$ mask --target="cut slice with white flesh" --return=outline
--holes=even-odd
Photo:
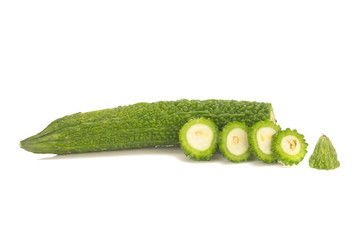
[[[186,134],[186,137],[189,144],[194,148],[200,151],[204,151],[210,147],[213,139],[214,138],[214,134],[212,130],[209,126],[204,124],[198,123],[199,124],[192,125],[188,130]]]
[[[227,148],[229,151],[231,153],[235,155],[240,155],[244,153],[248,150],[248,137],[247,132],[246,132],[240,128],[235,128],[228,134],[227,139]]]
[[[266,154],[271,154],[271,144],[273,135],[276,133],[276,130],[270,127],[263,127],[258,130],[256,135],[257,137],[257,141],[259,145],[260,150]]]
[[[189,121],[180,129],[179,136],[180,146],[185,150],[185,154],[190,157],[199,160],[209,160],[212,155],[214,154],[217,149],[217,145],[218,131],[217,125],[209,119],[201,118],[193,119]]]
[[[224,156],[229,160],[235,162],[240,162],[248,159],[251,154],[249,150],[248,132],[249,130],[245,123],[235,122],[231,122],[224,127],[221,133],[221,138],[220,149]]]
[[[272,151],[271,147],[272,145],[273,137],[276,133],[276,132],[280,131],[280,126],[276,125],[274,122],[270,121],[260,121],[252,126],[252,127],[249,134],[249,140],[251,147],[252,150],[258,159],[262,160],[268,163],[275,162],[276,158]]]
[[[279,161],[286,165],[296,165],[301,162],[304,158],[307,152],[307,147],[308,145],[304,139],[304,135],[300,134],[295,130],[292,130],[288,128],[278,132],[274,136],[274,140],[272,144],[272,150],[276,156]]]
[[[290,136],[286,136],[282,139],[280,144],[283,151],[288,154],[291,155],[295,155],[299,153],[301,146],[299,143],[300,142],[298,138],[294,136],[288,135]]]

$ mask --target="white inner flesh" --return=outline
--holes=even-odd
[[[232,130],[231,130],[227,137],[227,147],[230,153],[234,154],[235,155],[240,155],[246,152],[249,146],[248,141],[247,133],[243,130],[240,128],[236,128]]]
[[[207,150],[210,146],[214,136],[212,131],[210,127],[206,125],[202,124],[195,124],[188,129],[186,137],[188,142],[191,146],[192,147],[200,151],[202,151]]]
[[[276,121],[273,111],[271,110],[270,116],[270,120],[275,123],[276,123]]]
[[[299,153],[300,149],[300,144],[298,138],[297,138],[294,136],[285,136],[281,141],[281,147],[285,153],[289,154],[290,155],[294,155]]]
[[[257,133],[257,141],[259,145],[260,150],[266,154],[271,154],[271,144],[273,135],[277,132],[272,128],[268,127],[262,127],[264,128],[260,128]]]

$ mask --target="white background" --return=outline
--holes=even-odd
[[[306,1],[171,1],[77,1],[5,1],[0,2],[0,77],[1,81],[0,194],[0,239],[8,240],[19,239],[240,239],[360,239],[360,208],[359,185],[360,181],[359,136],[359,89],[355,83],[360,80],[360,13],[359,1]],[[194,99],[215,98],[271,102],[281,128],[294,128],[304,134],[309,145],[305,159],[296,167],[286,168],[278,164],[267,165],[257,160],[234,165],[218,154],[209,162],[195,162],[186,158],[179,148],[134,150],[61,156],[33,154],[19,148],[19,141],[40,131],[52,121],[64,115],[130,104],[143,101],[174,100],[183,98]],[[332,171],[321,171],[308,167],[308,160],[321,133],[328,135],[336,148],[341,167]]]

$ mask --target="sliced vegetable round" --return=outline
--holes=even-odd
[[[248,137],[249,127],[245,123],[235,122],[231,122],[224,127],[221,133],[221,141],[219,147],[224,156],[229,160],[235,162],[240,162],[248,159],[251,154],[249,148],[249,144]]]
[[[290,166],[295,164],[296,165],[301,162],[304,158],[307,152],[307,147],[308,145],[305,140],[303,135],[298,133],[297,130],[292,130],[288,128],[285,130],[283,130],[276,133],[273,138],[272,149],[273,152],[276,156],[278,161],[282,162],[285,165]]]
[[[251,147],[252,150],[257,158],[267,163],[271,163],[275,161],[276,157],[273,153],[271,148],[273,136],[275,134],[279,131],[281,130],[280,127],[273,122],[271,121],[260,121],[253,125],[250,131],[249,136],[249,140]]]
[[[216,152],[217,148],[217,140],[219,135],[219,131],[217,126],[214,122],[209,119],[207,119],[203,118],[194,119],[190,120],[180,129],[179,136],[180,145],[182,149],[184,149],[186,155],[191,158],[198,160],[210,160],[210,157]]]

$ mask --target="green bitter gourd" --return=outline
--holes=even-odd
[[[228,100],[217,100],[213,99],[205,100],[189,100],[183,99],[174,101],[163,101],[148,103],[138,103],[130,105],[96,111],[81,113],[77,113],[60,118],[54,121],[41,132],[20,142],[20,146],[25,150],[36,153],[46,153],[65,154],[81,152],[86,152],[151,147],[158,146],[179,145],[179,140],[178,134],[181,127],[190,119],[203,117],[211,119],[220,128],[232,121],[245,122],[248,126],[252,126],[256,122],[264,120],[270,120],[275,121],[271,103]]]
[[[240,162],[246,160],[250,157],[251,153],[249,148],[249,144],[248,137],[249,127],[245,123],[235,122],[231,122],[224,127],[221,132],[220,143],[219,147],[225,158],[231,161],[236,162]]]
[[[276,161],[276,157],[273,153],[271,149],[272,140],[275,133],[281,130],[280,126],[277,125],[273,122],[268,120],[266,121],[260,121],[253,125],[250,131],[249,136],[249,140],[251,147],[251,149],[257,158],[267,163],[271,163]]]
[[[322,135],[319,139],[316,145],[312,154],[309,159],[309,163],[310,167],[318,169],[323,169],[328,170],[337,168],[341,165],[337,158],[337,153],[332,143],[328,137],[324,135]]]
[[[287,129],[279,131],[273,136],[272,147],[272,151],[275,155],[276,159],[282,163],[287,166],[296,165],[300,163],[304,158],[307,152],[307,147],[308,145],[305,140],[303,135],[297,132],[297,130],[292,130],[288,128]]]
[[[193,119],[189,120],[179,131],[179,140],[181,148],[184,150],[186,155],[191,158],[198,160],[210,160],[210,157],[217,151],[218,142],[217,144],[219,132],[217,125],[212,121],[207,119],[203,118]]]

